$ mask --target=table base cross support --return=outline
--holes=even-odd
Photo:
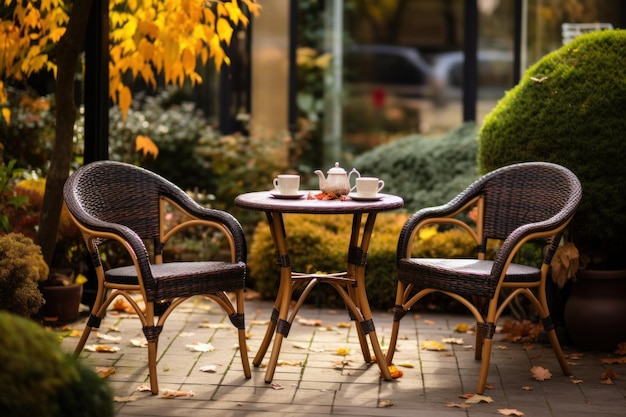
[[[351,318],[355,322],[355,326],[365,363],[377,362],[382,376],[386,381],[392,379],[378,340],[365,288],[365,271],[368,249],[377,213],[402,207],[404,201],[400,197],[384,194],[378,200],[369,202],[358,202],[350,200],[321,201],[316,199],[296,200],[275,199],[267,192],[257,192],[240,195],[235,200],[235,204],[245,208],[265,211],[277,253],[278,263],[280,267],[280,283],[271,318],[263,340],[253,361],[253,366],[260,366],[273,339],[273,345],[265,376],[265,382],[270,383],[273,379],[283,339],[288,336],[291,325],[303,303],[314,287],[320,283],[327,283],[337,292],[344,302]],[[292,271],[288,253],[287,236],[283,219],[283,213],[322,214],[345,214],[352,215],[352,227],[347,256],[347,271],[338,273],[326,274],[305,274]],[[292,307],[294,289],[302,284],[305,287]],[[362,228],[363,213],[368,216]],[[374,355],[370,354],[370,345]]]

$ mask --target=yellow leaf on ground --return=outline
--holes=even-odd
[[[466,333],[469,329],[469,325],[465,323],[460,323],[455,326],[454,331],[458,333]]]
[[[336,354],[339,355],[346,356],[350,354],[350,348],[346,347],[341,347],[336,350]]]
[[[403,376],[403,372],[393,365],[391,365],[387,368],[389,368],[389,371],[392,378],[395,379],[399,378]]]
[[[104,345],[86,345],[84,348],[85,350],[93,352],[97,352],[112,353],[117,352],[121,349],[119,347],[115,347]]]
[[[431,340],[427,340],[423,342],[422,343],[421,347],[423,350],[436,351],[444,351],[447,349],[445,345],[436,341]]]

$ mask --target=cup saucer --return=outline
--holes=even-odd
[[[374,196],[370,196],[364,197],[366,196],[359,196],[357,192],[352,192],[347,196],[349,197],[353,200],[358,201],[377,201],[382,199],[384,195],[378,194]]]
[[[299,199],[306,195],[306,192],[300,191],[299,191],[294,194],[284,194],[276,190],[270,190],[269,192],[274,198],[283,199]]]

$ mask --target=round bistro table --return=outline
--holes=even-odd
[[[378,194],[380,198],[372,201],[357,201],[349,198],[342,200],[319,200],[314,197],[320,191],[300,191],[304,196],[299,199],[290,199],[276,198],[269,191],[248,193],[237,196],[234,203],[241,208],[265,211],[278,256],[277,262],[280,266],[280,283],[270,322],[259,350],[253,361],[253,366],[260,366],[272,339],[274,343],[264,381],[269,384],[273,378],[283,338],[288,336],[292,322],[307,296],[318,283],[326,283],[333,287],[344,301],[352,319],[357,322],[356,328],[365,362],[369,364],[373,361],[366,337],[368,334],[376,361],[385,380],[390,380],[391,376],[378,340],[365,288],[365,268],[368,249],[377,213],[400,208],[404,205],[402,197],[386,194]],[[305,274],[292,271],[288,253],[287,236],[282,215],[287,213],[314,214],[343,214],[352,215],[352,226],[347,258],[347,268],[345,272],[326,274]],[[295,304],[290,308],[294,287],[304,282],[305,287]],[[361,228],[363,215],[367,217],[364,228]]]

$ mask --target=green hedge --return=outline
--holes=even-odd
[[[385,180],[385,192],[402,196],[405,202],[405,210],[412,212],[423,208],[442,204],[450,200],[478,178],[477,159],[478,145],[476,124],[467,123],[440,137],[430,137],[419,135],[412,135],[380,147],[356,157],[353,165],[364,175],[376,176]]]

